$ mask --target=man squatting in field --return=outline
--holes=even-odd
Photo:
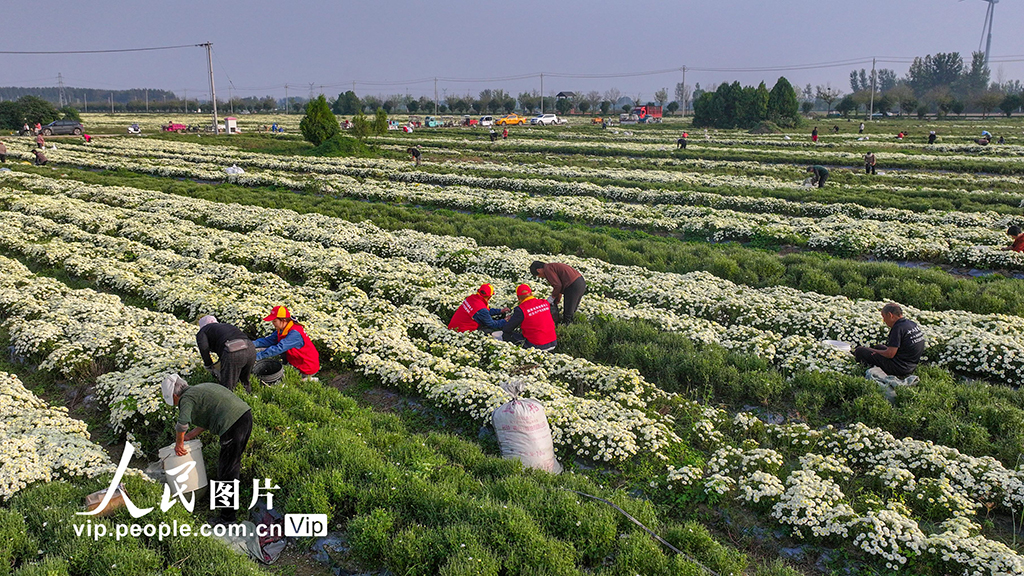
[[[265,349],[258,352],[256,356],[257,360],[280,355],[292,366],[302,374],[304,379],[315,379],[315,375],[320,369],[319,353],[305,332],[303,326],[293,320],[287,307],[283,306],[275,306],[269,315],[262,320],[273,323],[274,331],[264,337],[252,342],[255,347]]]
[[[486,330],[491,332],[503,329],[507,321],[500,319],[495,319],[494,316],[510,312],[509,308],[489,308],[489,302],[493,296],[495,290],[491,284],[482,284],[477,292],[465,298],[448,324],[448,328],[460,332],[465,332],[477,330]]]

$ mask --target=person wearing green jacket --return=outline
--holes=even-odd
[[[815,165],[808,168],[807,171],[813,173],[812,183],[816,183],[819,188],[823,188],[829,175],[829,170],[823,166],[819,165]]]

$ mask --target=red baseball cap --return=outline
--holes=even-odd
[[[267,317],[263,318],[264,321],[271,321],[275,319],[290,319],[290,312],[286,306],[275,306]]]
[[[526,284],[520,284],[517,288],[516,292],[517,296],[521,296],[532,295],[532,290],[530,286]]]
[[[494,289],[492,285],[488,283],[479,286],[478,293],[486,299],[490,299],[493,295]]]

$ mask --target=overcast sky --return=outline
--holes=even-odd
[[[230,0],[104,0],[100,2],[13,2],[6,7],[0,51],[119,49],[212,42],[218,99],[225,99],[232,83],[239,96],[285,95],[308,95],[311,88],[333,96],[355,84],[359,95],[399,93],[433,96],[433,81],[413,84],[412,80],[437,77],[477,79],[545,72],[544,92],[618,89],[624,94],[650,99],[659,87],[674,88],[680,73],[624,78],[584,79],[551,77],[554,73],[602,74],[688,68],[775,67],[879,57],[906,57],[958,50],[969,64],[971,51],[978,49],[987,5],[984,0],[864,0],[856,2],[809,0],[740,0],[617,2],[526,0],[499,2],[487,0],[380,0],[365,2]],[[169,51],[95,55],[0,55],[0,86],[53,86],[61,72],[66,86],[100,88],[158,88],[209,94],[205,52],[200,47]],[[764,79],[769,87],[783,74],[795,85],[830,83],[848,92],[850,68],[871,67],[869,63],[811,70],[747,72],[687,72],[686,82],[706,86],[729,79],[752,85]],[[992,57],[1024,56],[1024,0],[1005,0],[996,5]],[[540,88],[539,77],[525,80],[481,82],[439,81],[438,94],[475,94],[485,88],[504,88],[513,93]],[[1024,79],[1024,61],[992,65],[992,79]],[[908,63],[879,63],[904,75]],[[397,82],[387,87],[369,82]]]

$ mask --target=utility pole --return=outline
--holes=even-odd
[[[148,99],[148,89],[145,89],[145,104],[147,113],[149,112]]]
[[[212,65],[212,43],[208,42],[201,45],[206,47],[208,58],[208,68],[212,103],[213,125],[213,130],[215,135],[219,135],[218,118],[216,96],[213,70]]]
[[[356,85],[356,81],[353,80],[352,85],[352,90],[355,95]]]
[[[286,114],[290,113],[289,112],[288,90],[288,84],[285,84],[285,96],[286,110]]]
[[[544,98],[543,77],[544,77],[543,73],[540,73],[540,114],[543,115],[544,111]]]
[[[312,83],[309,83],[309,100],[312,101],[314,92],[313,87],[314,87],[314,83],[310,82]]]
[[[111,108],[111,114],[114,114],[114,107],[112,95],[112,91],[109,95],[109,99]]]
[[[86,90],[83,97],[84,97],[84,110],[87,114],[88,110],[88,91]]]
[[[683,108],[683,116],[685,119],[687,109],[686,86],[685,80],[686,72],[686,67],[685,64],[682,68],[682,92],[683,100],[682,104]]]
[[[185,113],[187,116],[188,112],[188,106],[187,89],[184,89],[184,103]]]
[[[875,70],[876,60],[874,57],[872,61],[871,84],[871,90],[869,112],[869,120],[873,119],[873,103],[876,86],[876,74]]]
[[[437,83],[437,79],[435,76],[434,81],[434,115],[437,116],[438,112],[438,96]]]

